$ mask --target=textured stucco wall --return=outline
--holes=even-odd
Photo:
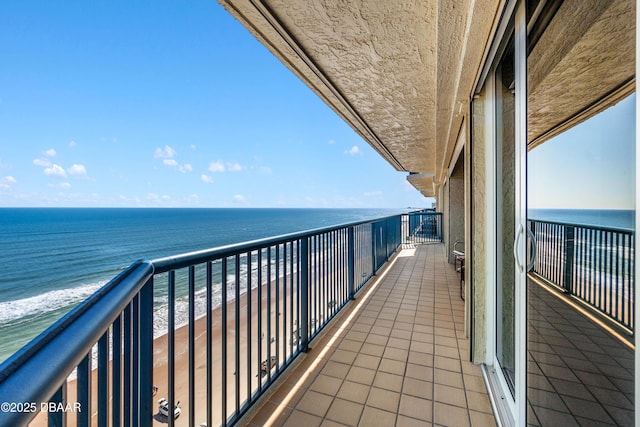
[[[464,184],[464,169],[463,152],[459,159],[452,174],[449,179],[449,211],[450,215],[449,224],[449,238],[448,255],[449,263],[454,263],[454,258],[452,252],[454,249],[455,242],[464,242],[465,238],[464,197],[465,199]],[[461,134],[462,139],[466,137],[466,131]],[[463,245],[459,244],[457,249],[464,249]]]
[[[470,146],[473,161],[471,165],[471,218],[472,256],[470,260],[472,272],[471,280],[473,296],[473,310],[471,314],[473,318],[472,345],[473,350],[472,360],[478,363],[486,361],[487,319],[487,308],[486,304],[487,296],[487,266],[486,262],[487,254],[487,242],[486,238],[487,228],[486,194],[487,194],[486,157],[485,146],[486,142],[485,133],[485,99],[483,95],[472,103],[472,132]]]
[[[443,222],[442,226],[443,234],[443,241],[445,249],[449,247],[449,240],[450,242],[449,233],[450,212],[449,199],[449,181],[446,181],[442,188],[442,210],[443,214],[442,218]]]

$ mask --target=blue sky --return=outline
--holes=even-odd
[[[633,94],[610,108],[548,141],[530,151],[528,158],[528,204],[530,208],[635,209],[635,140],[635,111],[636,95]]]
[[[431,206],[432,199],[426,199],[406,181],[406,174],[395,170],[214,1],[174,2],[60,2],[22,2],[0,3],[0,138],[0,206],[291,207],[384,207]]]

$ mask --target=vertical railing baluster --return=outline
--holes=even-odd
[[[300,258],[301,271],[300,278],[300,302],[301,312],[299,321],[301,338],[302,338],[301,347],[301,352],[307,352],[309,349],[308,343],[309,339],[309,326],[308,322],[309,318],[309,260],[309,237],[305,237],[300,240],[301,251]]]
[[[294,336],[298,337],[297,336],[297,332],[295,331],[294,318],[294,276],[298,276],[299,272],[294,272],[294,258],[295,254],[294,249],[294,243],[293,240],[290,244],[290,257],[289,261],[290,267],[290,298],[290,320],[289,318],[290,325],[291,337],[290,354],[294,355]]]
[[[133,427],[137,427],[141,424],[139,423],[140,407],[140,352],[140,298],[139,294],[133,297],[132,334],[133,351],[132,356],[132,365],[133,369],[132,374],[132,404],[133,416],[132,423]]]
[[[188,417],[190,425],[195,425],[195,341],[195,265],[190,265],[188,269],[188,378],[189,390],[188,397],[189,401],[188,406],[189,417]]]
[[[106,427],[108,423],[108,410],[109,388],[108,374],[109,354],[109,335],[107,330],[98,341],[98,353],[97,392],[98,420],[97,418],[98,427]]]
[[[612,286],[614,291],[612,296],[615,313],[615,317],[620,321],[624,321],[620,317],[620,312],[619,289],[620,284],[619,279],[619,263],[620,259],[619,254],[619,233],[613,233],[613,240],[612,244],[615,251],[614,263],[612,267],[612,274],[614,278],[612,282]]]
[[[275,248],[275,339],[276,339],[275,343],[276,371],[280,369],[281,362],[280,351],[280,319],[281,317],[280,308],[280,246],[278,243]]]
[[[121,324],[122,320],[122,315],[119,315],[112,325],[112,376],[111,380],[113,393],[112,398],[112,427],[119,427],[121,420],[121,378],[122,372],[121,368],[122,352],[122,328]]]
[[[212,296],[212,285],[213,279],[212,262],[210,261],[206,263],[206,406],[206,420],[207,426],[213,426],[213,408],[212,404],[213,398],[213,365],[212,360],[213,354],[212,335],[213,337],[212,316],[213,307]]]
[[[348,298],[352,300],[355,299],[355,246],[355,242],[354,227],[350,226],[348,229],[348,240],[347,245],[348,263],[347,267],[348,287]]]
[[[168,406],[168,416],[167,420],[170,427],[175,426],[175,421],[173,416],[174,407],[176,403],[175,400],[175,297],[176,299],[175,290],[176,281],[175,278],[175,270],[168,271],[168,347],[168,362],[167,366],[168,372],[168,390],[167,394]]]
[[[152,407],[153,369],[153,328],[154,300],[153,296],[154,292],[154,281],[152,276],[143,287],[140,292],[140,332],[139,336],[140,342],[140,355],[139,359],[140,373],[140,425],[143,427],[150,427],[152,423],[153,405]]]
[[[257,250],[257,264],[258,266],[257,273],[257,339],[259,344],[257,352],[258,356],[257,360],[258,386],[258,390],[262,392],[262,373],[261,366],[262,360],[263,340],[262,317],[263,303],[262,292],[263,288],[262,269],[262,249]]]
[[[124,313],[124,355],[123,378],[124,385],[123,390],[123,423],[124,427],[131,427],[132,412],[131,399],[132,401],[131,390],[131,354],[132,350],[131,345],[132,336],[131,331],[132,326],[131,315],[131,303],[126,306]]]
[[[67,425],[66,412],[62,411],[55,411],[51,412],[48,412],[47,417],[48,427],[66,427]],[[65,381],[58,389],[53,395],[49,401],[57,405],[65,405],[61,407],[65,407],[67,403],[67,382]]]
[[[246,341],[247,345],[246,360],[247,372],[246,376],[247,384],[247,400],[251,400],[252,396],[252,388],[251,384],[252,372],[251,364],[252,356],[252,253],[250,250],[246,255],[246,264],[247,270],[246,284],[247,326],[246,332],[247,336]]]
[[[271,330],[272,318],[271,307],[272,303],[271,294],[272,281],[271,274],[271,245],[267,249],[267,351],[266,368],[268,381],[272,380],[271,379],[271,335]]]
[[[575,228],[570,226],[564,226],[564,276],[563,280],[564,284],[563,288],[566,293],[572,293],[573,289],[573,280],[574,246],[574,234]]]
[[[223,257],[221,260],[221,291],[222,295],[221,308],[221,378],[221,401],[221,414],[221,425],[227,425],[227,355],[227,289],[227,258]]]
[[[287,338],[288,334],[287,329],[287,278],[288,280],[287,271],[287,245],[286,241],[283,245],[283,271],[282,302],[283,331],[282,336],[282,347],[283,361],[287,361]]]
[[[235,317],[234,319],[235,341],[234,361],[235,363],[235,415],[237,416],[240,410],[240,381],[241,377],[240,358],[240,336],[241,332],[240,317],[240,259],[239,254],[236,254],[234,260],[234,272],[235,276],[234,285],[235,283],[234,306]]]
[[[91,424],[91,415],[92,411],[91,402],[91,387],[92,365],[92,350],[90,350],[77,367],[77,401],[81,410],[77,412],[77,427],[89,427]]]
[[[321,278],[322,276],[321,301],[321,317],[320,328],[325,323],[328,316],[327,312],[328,290],[328,233],[323,233],[321,237],[322,243],[322,261],[321,265],[322,269]]]

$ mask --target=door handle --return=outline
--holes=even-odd
[[[527,272],[531,271],[533,269],[537,256],[537,240],[535,236],[532,231],[528,228],[527,229],[527,233],[531,239],[532,243],[532,246],[531,259],[528,265],[527,266]]]
[[[524,273],[525,269],[525,267],[521,262],[518,254],[518,250],[517,250],[520,237],[523,233],[523,228],[524,228],[522,224],[519,224],[514,241],[513,248],[513,252],[515,261],[517,266],[520,271],[520,273]]]

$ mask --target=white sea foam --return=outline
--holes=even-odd
[[[106,283],[105,280],[100,282],[73,288],[50,291],[42,294],[27,298],[0,303],[0,325],[17,321],[27,316],[42,315],[56,310],[74,305],[82,301],[94,293]]]

